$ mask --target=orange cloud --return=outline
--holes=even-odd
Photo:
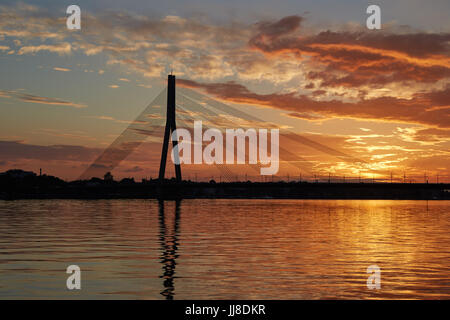
[[[305,60],[310,69],[308,79],[321,81],[321,87],[359,87],[365,85],[381,85],[389,83],[406,81],[433,82],[448,78],[450,74],[450,34],[446,33],[438,34],[432,33],[396,34],[385,32],[374,33],[365,31],[353,32],[338,32],[326,31],[310,35],[303,35],[299,32],[303,18],[296,16],[284,18],[278,21],[260,24],[258,33],[249,40],[249,46],[266,54],[282,56],[289,52],[298,59]],[[304,57],[310,58],[307,62]]]
[[[429,109],[430,106],[447,105],[450,97],[450,85],[445,90],[429,93],[418,93],[412,100],[390,97],[383,97],[371,99],[362,99],[357,102],[345,102],[336,100],[326,101],[320,101],[314,100],[307,96],[290,93],[259,94],[252,92],[242,85],[233,82],[223,83],[200,83],[189,80],[179,80],[178,83],[186,87],[202,89],[219,98],[231,102],[264,106],[292,112],[291,116],[307,113],[316,113],[328,118],[337,117],[342,117],[379,120],[384,121],[418,123],[437,127],[450,128],[450,115],[447,109]]]

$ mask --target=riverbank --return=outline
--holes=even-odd
[[[384,199],[425,200],[450,200],[450,184],[411,184],[389,183],[330,183],[286,182],[268,182],[264,183],[246,182],[218,183],[193,182],[187,181],[179,183],[167,180],[161,183],[155,180],[147,183],[110,184],[106,183],[88,184],[75,184],[69,183],[61,185],[32,186],[18,185],[0,191],[0,199],[6,200],[25,199],[168,199],[278,199]]]

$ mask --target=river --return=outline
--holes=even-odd
[[[36,200],[0,201],[0,299],[47,299],[51,298],[76,299],[336,299],[450,299],[450,201],[333,200],[223,200],[191,200],[159,202],[155,200]],[[81,290],[68,290],[66,267],[77,264],[81,271]],[[380,267],[380,289],[369,290],[366,283],[369,276],[367,268],[373,265]]]

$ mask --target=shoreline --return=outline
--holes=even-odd
[[[185,181],[178,183],[168,180],[161,183],[156,180],[145,183],[131,183],[127,184],[113,183],[92,184],[88,185],[81,184],[75,185],[71,184],[55,186],[26,186],[16,185],[8,190],[0,190],[0,200],[43,199],[150,199],[170,200],[193,199],[290,199],[371,200],[450,200],[450,184],[368,183],[325,183],[319,182],[315,183],[301,182],[251,182],[211,183]]]

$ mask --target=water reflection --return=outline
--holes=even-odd
[[[170,217],[166,217],[165,212],[165,205],[163,200],[160,200],[158,204],[159,208],[159,219],[160,235],[159,237],[161,245],[161,262],[163,265],[163,275],[159,277],[165,280],[163,282],[164,289],[160,294],[164,296],[168,300],[173,300],[173,296],[175,295],[174,278],[176,265],[177,253],[179,242],[178,243],[180,216],[180,208],[181,200],[175,200],[175,209],[173,221],[170,221]]]

